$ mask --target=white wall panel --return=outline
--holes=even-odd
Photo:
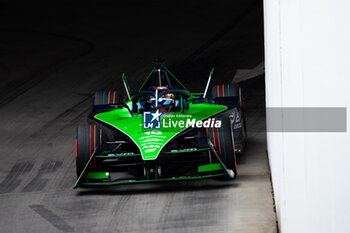
[[[350,0],[265,0],[264,5],[265,35],[266,99],[266,107],[350,107]],[[278,132],[280,133],[267,133],[269,158],[275,195],[278,219],[282,233],[309,233],[350,232],[350,136],[348,132],[302,133]],[[267,128],[274,123],[267,113]],[[282,111],[282,125],[284,116]]]

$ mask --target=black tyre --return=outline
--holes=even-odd
[[[101,147],[101,130],[99,126],[92,124],[87,125],[79,125],[76,132],[76,167],[77,177],[79,177],[89,160],[91,156],[95,150]],[[87,171],[99,171],[99,164],[96,163],[96,158],[91,160],[91,161],[86,170]]]
[[[109,90],[111,91],[99,91],[95,93],[94,98],[94,105],[100,105],[111,104],[115,104],[119,102],[120,98],[119,92],[118,92],[114,90]]]
[[[233,138],[231,121],[227,114],[223,116],[215,119],[221,120],[222,124],[220,128],[208,128],[207,133],[207,134],[209,138],[213,144],[216,152],[219,156],[222,161],[228,169],[230,169],[234,171],[236,178],[237,172],[237,164],[235,150],[235,146]]]
[[[235,119],[233,120],[235,121],[232,128],[234,129],[233,133],[236,146],[236,152],[238,155],[243,153],[244,144],[246,143],[247,133],[245,114],[244,113],[243,100],[240,86],[236,83],[232,83],[230,84],[225,84],[217,85],[212,88],[212,98],[216,103],[226,105],[230,107],[235,107],[237,111],[234,115]]]
[[[240,89],[239,85],[235,83],[230,83],[232,84],[225,84],[217,85],[212,88],[212,99],[214,99],[220,97],[228,97],[239,96],[240,98]]]

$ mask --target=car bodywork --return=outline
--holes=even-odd
[[[111,104],[103,100],[101,104],[95,105],[88,117],[89,124],[97,125],[100,129],[101,142],[91,153],[84,169],[78,177],[74,187],[80,187],[174,180],[181,180],[207,178],[221,176],[228,176],[232,178],[236,176],[225,163],[227,156],[237,156],[216,153],[225,145],[214,145],[216,134],[220,135],[225,130],[230,130],[235,147],[235,153],[241,152],[246,138],[241,96],[215,98],[210,101],[203,97],[203,93],[190,93],[164,65],[157,64],[138,91],[132,94],[126,103]],[[145,114],[161,114],[159,122],[163,124],[161,128],[145,128]],[[230,120],[230,129],[219,128],[209,131],[213,126],[224,117]],[[172,104],[170,110],[160,103],[161,96],[167,96],[171,94],[171,98],[165,98],[164,103],[170,99]],[[128,87],[123,75],[124,83],[129,96]],[[110,95],[110,92],[106,92],[102,95]],[[197,126],[202,126],[207,123],[207,128]],[[94,161],[94,168],[90,163]]]

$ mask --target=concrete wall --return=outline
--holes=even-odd
[[[350,1],[346,0],[264,0],[266,82],[266,107],[350,107]],[[281,132],[279,133],[267,133],[269,158],[280,229],[282,233],[311,233],[350,232],[350,133],[297,133]],[[267,127],[273,123],[267,111]],[[283,125],[283,112],[281,116]]]

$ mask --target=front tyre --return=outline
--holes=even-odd
[[[208,137],[213,144],[214,148],[216,152],[219,156],[224,165],[235,173],[235,178],[237,175],[237,164],[235,150],[235,146],[233,138],[232,124],[230,119],[226,113],[224,116],[216,118],[217,120],[221,120],[222,123],[220,128],[208,128],[207,133]],[[225,177],[226,178],[229,176]]]
[[[232,83],[230,84],[225,84],[217,85],[212,88],[212,100],[214,103],[228,106],[230,108],[236,108],[236,112],[234,114],[235,120],[234,118],[233,132],[234,142],[236,146],[236,154],[242,154],[245,146],[247,135],[246,121],[244,111],[242,94],[241,87],[236,83]]]
[[[76,145],[76,169],[77,177],[79,178],[90,158],[96,149],[100,148],[101,144],[101,130],[99,126],[92,124],[87,125],[79,125],[76,131],[76,137],[75,141]],[[96,158],[93,158],[85,171],[99,171],[99,166],[96,162]]]

